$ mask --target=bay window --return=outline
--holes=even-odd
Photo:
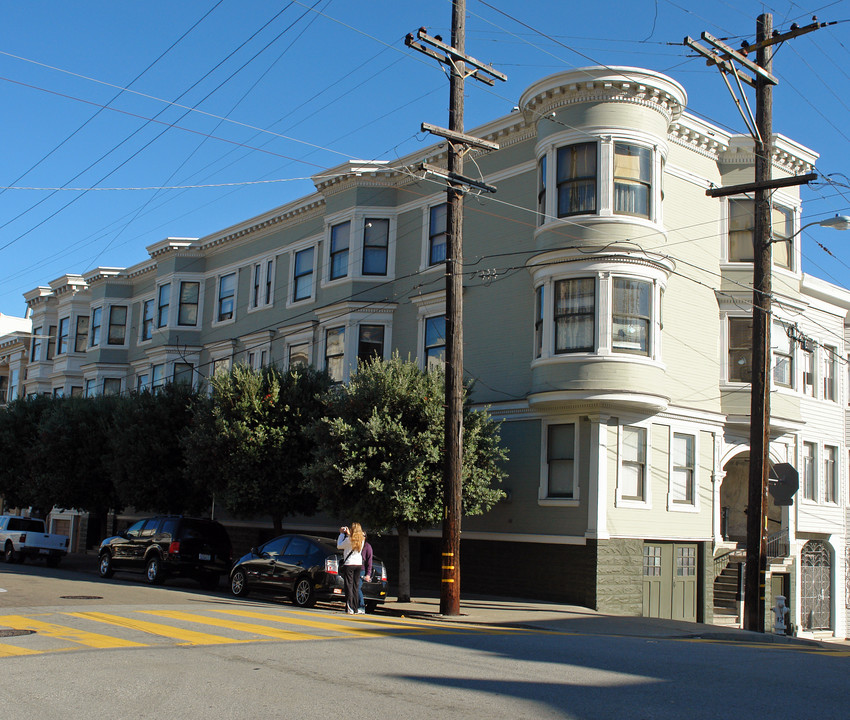
[[[236,284],[236,273],[232,272],[222,276],[219,279],[218,307],[217,320],[220,322],[234,319]]]
[[[350,239],[351,222],[349,221],[331,227],[330,250],[330,255],[329,262],[330,266],[329,277],[332,280],[341,278],[348,275],[348,266]]]
[[[344,377],[345,327],[338,327],[326,330],[325,345],[325,368],[330,376],[332,381],[338,383],[343,381]]]
[[[793,344],[784,326],[780,323],[773,323],[771,337],[773,364],[773,380],[776,385],[786,387],[792,387],[794,375],[793,354]]]
[[[445,357],[446,335],[446,320],[445,315],[441,315],[426,318],[425,323],[425,336],[424,340],[425,360],[425,367],[429,370],[443,366]]]
[[[597,179],[597,142],[587,142],[559,148],[557,152],[557,200],[558,217],[582,214],[595,213],[597,209],[596,195]]]
[[[561,280],[555,283],[554,315],[555,331],[555,353],[585,352],[594,351],[595,329],[595,278],[576,278],[575,279]]]
[[[107,345],[124,345],[126,335],[127,313],[127,306],[110,306],[107,340]]]
[[[389,230],[390,223],[388,219],[367,218],[364,223],[362,275],[375,275],[382,276],[387,275],[388,265]]]
[[[613,183],[614,189],[614,213],[650,218],[651,202],[652,155],[650,148],[623,143],[614,143]]]
[[[650,355],[650,335],[651,321],[650,312],[651,282],[626,278],[613,278],[612,351],[645,355]]]
[[[359,363],[367,362],[376,357],[381,360],[384,355],[384,331],[385,329],[383,325],[359,325],[359,332],[357,358]]]
[[[752,199],[729,199],[728,204],[728,259],[732,262],[754,262],[754,246],[753,237],[755,218],[755,205]],[[772,253],[773,265],[791,270],[793,262],[793,228],[794,220],[792,211],[781,206],[773,205],[770,212]]]
[[[430,208],[429,220],[428,261],[429,266],[445,261],[446,257],[447,229],[447,215],[448,207],[446,203],[443,203]]]
[[[727,377],[730,382],[750,383],[752,376],[752,318],[748,317],[739,318],[729,317],[728,322],[728,368]]]
[[[178,312],[178,325],[185,326],[196,326],[198,322],[199,297],[200,283],[184,281],[180,283],[180,292]]]
[[[293,294],[292,298],[293,302],[308,299],[312,296],[313,257],[315,249],[311,247],[295,253],[294,262],[293,289]]]
[[[85,352],[88,340],[89,320],[89,315],[78,315],[76,325],[75,342],[74,351],[78,353]]]
[[[68,345],[70,329],[69,330],[70,322],[70,317],[67,317],[60,319],[58,328],[57,349],[57,355],[65,354],[68,350]]]

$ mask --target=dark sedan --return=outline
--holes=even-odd
[[[242,597],[254,590],[289,595],[296,606],[311,607],[318,600],[344,600],[343,581],[338,571],[342,561],[342,554],[336,547],[335,541],[328,538],[296,534],[287,534],[273,539],[258,548],[254,548],[236,562],[230,574],[231,588],[234,595]],[[387,594],[387,574],[383,562],[374,556],[371,582],[363,582],[362,586],[367,611],[372,613],[378,604],[384,602]]]

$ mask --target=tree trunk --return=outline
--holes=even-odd
[[[410,589],[410,561],[409,530],[406,525],[398,525],[397,530],[398,535],[399,557],[398,602],[408,602],[411,600]]]

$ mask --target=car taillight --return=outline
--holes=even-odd
[[[387,574],[385,566],[382,566],[381,573],[381,581],[383,582],[387,581]]]
[[[339,574],[339,565],[337,557],[327,557],[325,563],[325,572],[333,574]]]
[[[26,533],[22,533],[19,537],[19,541],[22,543],[26,542]]]
[[[172,541],[169,546],[168,553],[174,555],[179,554],[180,548],[180,541]]]

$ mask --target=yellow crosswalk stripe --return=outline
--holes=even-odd
[[[71,616],[143,632],[172,639],[183,640],[180,644],[197,645],[208,645],[247,642],[243,640],[239,640],[223,636],[204,633],[172,626],[97,612],[85,612],[63,613]]]
[[[285,640],[306,640],[327,639],[327,636],[314,635],[271,627],[254,623],[248,623],[232,621],[176,611],[158,610],[142,611],[148,614],[171,619],[215,626]],[[303,626],[306,623],[298,623]]]
[[[364,626],[368,625],[374,627],[357,627],[357,625],[348,625],[338,622],[320,621],[294,618],[272,614],[232,609],[226,609],[214,608],[213,612],[249,618],[334,631],[356,636],[371,637],[394,635],[399,635],[398,629],[410,632],[412,628],[393,624],[363,622]],[[417,628],[412,631],[421,634]]]
[[[86,631],[66,626],[58,625],[15,615],[7,615],[0,618],[3,624],[15,629],[34,631],[42,635],[76,643],[89,647],[98,648],[144,647],[144,644],[119,638]]]
[[[42,651],[29,649],[12,645],[0,644],[0,658],[5,657],[32,655],[41,654]]]

